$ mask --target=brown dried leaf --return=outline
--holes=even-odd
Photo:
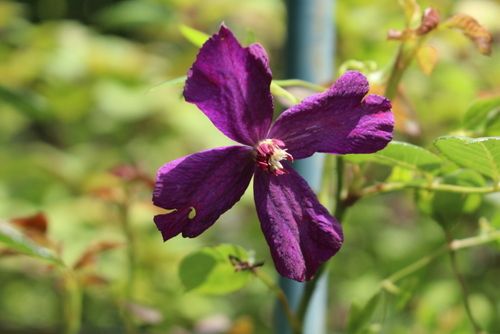
[[[415,31],[417,35],[421,36],[426,34],[433,30],[439,25],[440,21],[440,16],[437,10],[436,10],[432,8],[426,8],[422,16],[421,23],[420,25]]]
[[[97,256],[106,251],[114,249],[122,246],[124,244],[120,243],[111,241],[102,241],[89,247],[82,255],[78,261],[74,264],[73,268],[76,270],[81,269],[87,266],[94,264],[97,258]]]
[[[110,281],[102,276],[95,274],[86,274],[82,276],[81,275],[80,282],[85,286],[101,286],[108,285]]]
[[[438,60],[438,55],[437,51],[434,47],[427,45],[423,45],[425,46],[420,47],[417,53],[417,62],[420,68],[424,74],[429,75],[432,73]]]
[[[472,17],[466,14],[456,14],[446,21],[446,25],[447,27],[461,30],[463,34],[469,38],[475,45],[481,54],[490,55],[491,53],[493,38],[490,32],[486,29],[476,20]]]
[[[421,133],[421,128],[419,123],[415,112],[413,107],[410,102],[407,98],[403,91],[400,90],[398,93],[396,98],[392,100],[392,110],[394,114],[395,122],[395,129],[400,132],[412,137],[418,137]],[[380,85],[370,85],[370,94],[384,95],[385,87]]]
[[[120,165],[111,169],[111,173],[114,175],[127,182],[133,182],[137,181],[143,183],[149,187],[153,188],[155,184],[155,180],[153,179],[138,167],[133,165]]]
[[[19,217],[11,219],[11,223],[19,227],[26,232],[38,233],[39,234],[46,235],[47,230],[48,226],[48,221],[46,217],[43,213],[40,212],[34,215],[23,217]]]

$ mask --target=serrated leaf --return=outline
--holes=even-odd
[[[369,323],[370,320],[377,307],[380,297],[380,292],[371,297],[364,307],[355,306],[355,304],[352,305],[348,320],[347,333],[352,334],[360,333]]]
[[[486,29],[476,20],[472,17],[466,14],[456,14],[449,19],[446,23],[446,27],[458,29],[474,43],[479,52],[485,55],[490,55],[491,53],[493,38],[490,32]]]
[[[438,60],[438,56],[437,51],[434,47],[427,45],[423,45],[425,46],[420,47],[417,53],[417,61],[420,68],[424,74],[429,75],[432,73]]]
[[[445,157],[462,167],[469,168],[478,172],[492,179],[496,182],[500,182],[500,137],[487,137],[474,139],[466,137],[446,136],[437,139],[434,144]]]
[[[495,122],[499,123],[500,115],[500,96],[476,101],[468,108],[464,116],[463,121],[463,125],[464,129],[475,131],[482,134],[489,128],[494,128]]]
[[[61,261],[53,251],[47,248],[37,244],[32,240],[24,235],[19,231],[7,223],[0,221],[0,243],[2,243],[10,249],[29,256],[45,260],[58,265],[62,265]]]
[[[179,28],[180,31],[183,36],[196,47],[200,47],[207,41],[210,36],[200,31],[186,25],[180,25]]]
[[[230,256],[234,256],[243,261],[248,261],[249,256],[246,250],[239,246],[228,244],[223,244],[215,247],[206,247],[189,255],[182,260],[179,269],[179,276],[183,284],[188,291],[192,290],[203,293],[212,294],[224,294],[235,291],[243,287],[253,275],[248,271],[236,271],[230,260]]]
[[[372,154],[365,154],[345,155],[346,159],[353,162],[357,162],[370,161],[391,166],[398,166],[405,169],[430,172],[437,169],[442,165],[442,161],[438,156],[423,148],[407,143],[395,141],[392,141],[382,150]]]

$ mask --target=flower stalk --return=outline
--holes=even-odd
[[[65,321],[64,328],[64,334],[75,334],[79,333],[81,326],[82,299],[81,290],[77,278],[72,270],[68,268],[62,268],[62,276],[61,276],[64,294],[63,297],[63,313]]]
[[[453,237],[449,230],[445,230],[445,233],[448,244],[448,252],[453,273],[461,289],[463,302],[466,313],[470,323],[473,328],[475,334],[479,334],[483,331],[474,317],[471,307],[469,303],[469,292],[464,278],[459,269],[458,263],[456,255],[456,250],[452,249],[451,246],[453,242]]]

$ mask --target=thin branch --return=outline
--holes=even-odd
[[[438,191],[460,193],[466,193],[470,194],[475,193],[490,193],[497,192],[500,190],[498,186],[474,187],[462,186],[449,184],[435,183],[426,184],[404,183],[382,183],[366,187],[359,192],[357,196],[361,197],[368,196],[381,193],[386,193],[404,189],[415,189],[433,191]]]
[[[326,88],[320,85],[314,84],[310,82],[298,79],[287,79],[285,80],[273,80],[273,84],[274,83],[282,87],[288,87],[292,86],[299,87],[304,87],[318,92],[322,92],[326,90]]]
[[[395,283],[427,266],[435,260],[449,251],[455,252],[462,249],[475,247],[495,241],[500,240],[500,230],[496,230],[488,233],[468,238],[449,241],[447,245],[443,245],[431,253],[421,258],[387,277],[381,282],[380,287],[392,293],[398,293],[399,289]]]
[[[462,297],[465,310],[468,318],[473,328],[475,333],[478,334],[482,332],[481,328],[478,323],[475,319],[470,306],[468,298],[469,294],[467,286],[464,278],[460,271],[458,266],[458,262],[456,256],[456,250],[449,247],[449,253],[452,270],[455,277],[461,288],[462,292]],[[451,246],[453,242],[453,238],[449,231],[445,230],[446,238],[449,246]]]
[[[292,309],[285,294],[281,288],[267,275],[262,271],[257,268],[252,268],[251,272],[266,285],[269,289],[275,293],[278,300],[282,306],[289,323],[293,330],[294,334],[302,334],[302,326],[301,322]]]

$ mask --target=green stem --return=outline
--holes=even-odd
[[[469,295],[465,280],[459,269],[457,260],[456,255],[456,250],[452,249],[451,246],[453,243],[453,238],[449,230],[445,230],[446,240],[447,238],[450,260],[452,269],[455,277],[461,288],[462,292],[462,297],[465,310],[468,318],[473,328],[475,333],[478,334],[482,332],[481,328],[477,322],[474,317],[469,303],[468,296]]]
[[[274,95],[283,97],[287,99],[294,105],[300,102],[300,100],[292,94],[273,81],[270,86],[271,92]]]
[[[422,184],[396,183],[382,183],[367,187],[361,190],[357,195],[360,197],[368,196],[380,193],[385,193],[405,189],[415,189],[433,191],[438,191],[460,193],[491,193],[499,191],[499,188],[495,186],[479,187],[472,187],[456,185],[436,183]]]
[[[125,325],[126,333],[132,334],[137,332],[135,325],[127,310],[127,304],[132,300],[133,296],[136,262],[136,254],[135,239],[129,216],[129,192],[127,188],[124,202],[119,204],[119,211],[121,227],[127,242],[127,248],[128,270],[127,279],[125,285],[125,297],[120,306],[121,310],[121,314]]]
[[[463,239],[449,241],[447,245],[442,246],[431,253],[403,268],[384,279],[381,284],[381,288],[385,289],[393,293],[399,290],[395,284],[402,279],[412,274],[425,267],[432,262],[449,251],[455,252],[459,250],[478,246],[495,241],[500,240],[500,230],[496,230],[491,232],[477,236]]]
[[[310,82],[298,79],[287,79],[285,80],[273,80],[273,83],[282,87],[284,87],[295,86],[308,88],[317,92],[322,92],[326,90],[326,88],[320,85],[314,84]]]
[[[402,41],[399,47],[398,52],[386,85],[386,89],[384,95],[390,99],[394,99],[397,95],[398,91],[398,87],[403,75],[413,60],[420,47],[425,39],[424,37],[418,37],[415,39],[411,39]]]
[[[302,334],[302,327],[301,322],[297,316],[294,313],[283,290],[266,274],[262,271],[257,268],[253,268],[252,273],[272,291],[275,293],[278,300],[282,306],[289,323],[293,330],[294,334]]]
[[[81,290],[77,279],[74,273],[69,269],[63,267],[62,278],[64,291],[63,312],[65,321],[64,334],[75,334],[79,333],[81,326],[82,299]]]

